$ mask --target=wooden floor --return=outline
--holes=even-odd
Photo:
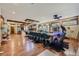
[[[32,55],[36,55],[43,51],[45,48],[43,48],[41,44],[37,44],[39,45],[33,43],[33,42],[27,39],[23,39],[21,35],[11,35],[9,41],[6,41],[8,42],[3,45],[3,49],[4,53],[1,55],[8,56],[13,55],[18,56],[22,55],[20,56],[24,55],[22,56],[28,55],[26,56]]]
[[[29,41],[28,38],[24,38],[22,35],[18,35],[14,34],[16,35],[11,35],[8,41],[7,42],[3,42],[2,45],[2,51],[3,49],[4,53],[0,54],[2,56],[35,56],[39,54],[45,50],[46,49],[48,48],[44,48],[42,44],[37,44],[33,43],[30,39]],[[52,50],[54,54],[55,52],[59,54],[57,55],[65,55],[63,51],[63,53],[57,52],[52,49],[47,49],[50,50],[52,53]],[[72,44],[74,43],[70,44],[71,47],[72,45],[74,49],[74,44]],[[73,42],[75,41],[70,41]]]

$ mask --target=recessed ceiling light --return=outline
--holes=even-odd
[[[13,11],[12,14],[15,14],[17,12]]]
[[[14,6],[18,6],[20,4],[16,3],[13,3]]]

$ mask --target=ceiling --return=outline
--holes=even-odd
[[[77,3],[69,3],[71,4],[65,3],[24,3],[26,4],[22,3],[23,4],[19,3],[3,3],[5,4],[1,3],[0,4],[0,12],[1,10],[0,14],[2,14],[3,15],[5,19],[18,20],[23,21],[28,18],[31,19],[37,20],[40,21],[48,21],[53,19],[53,15],[56,14],[61,15],[64,19],[64,17],[68,17],[72,16],[79,15],[79,10],[78,12],[79,8],[79,4]]]

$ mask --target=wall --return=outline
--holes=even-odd
[[[67,35],[66,36],[68,37],[77,38],[77,35],[79,31],[79,25],[73,25],[75,26],[70,26],[70,30],[69,31],[67,27],[66,26],[67,31]],[[74,32],[71,32],[72,31]]]

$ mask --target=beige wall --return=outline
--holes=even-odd
[[[66,37],[67,36],[68,37],[77,38],[77,35],[79,31],[79,25],[76,25],[72,26],[66,26],[67,31]],[[70,27],[70,30],[67,28],[68,27]],[[72,33],[72,31],[73,31],[73,32]]]

